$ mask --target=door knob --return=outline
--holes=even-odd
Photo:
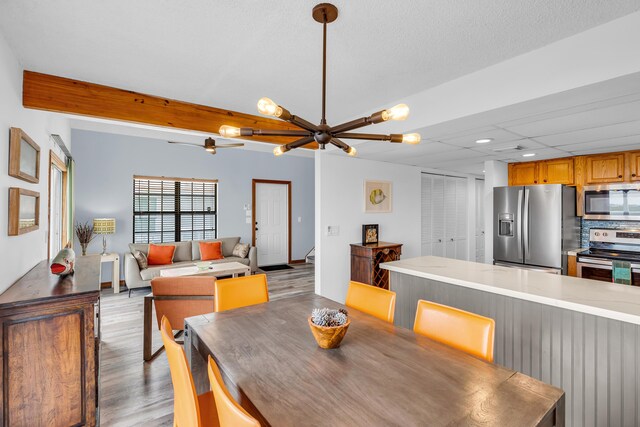
[[[438,239],[438,242],[441,243],[442,241],[442,239]]]
[[[622,178],[622,175],[618,175],[618,178]]]
[[[451,238],[450,241],[453,242],[454,240],[454,238]]]

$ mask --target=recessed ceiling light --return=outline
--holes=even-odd
[[[483,170],[482,173],[485,173],[485,170]]]
[[[535,153],[527,153],[522,155],[524,157],[531,157],[535,156]]]
[[[482,138],[484,139],[479,139],[475,141],[475,142],[479,144],[488,143],[494,140],[491,138]]]

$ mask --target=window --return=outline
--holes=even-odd
[[[156,243],[193,240],[211,239],[217,237],[217,181],[213,180],[134,176],[133,189],[133,215],[134,219],[133,236],[134,243]]]

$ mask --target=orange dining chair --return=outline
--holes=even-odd
[[[183,347],[175,342],[171,325],[167,318],[163,316],[161,324],[161,333],[168,359],[174,392],[174,427],[198,427],[219,426],[214,396],[211,390],[197,396],[194,384]]]
[[[265,274],[258,274],[254,275],[218,280],[215,283],[215,311],[217,312],[253,305],[264,303],[269,301],[267,278]]]
[[[187,276],[183,277],[158,277],[151,280],[152,295],[145,297],[145,305],[148,299],[154,303],[159,330],[161,326],[161,318],[166,317],[174,329],[179,332],[173,338],[178,338],[184,329],[184,319],[190,317],[214,312],[214,284],[217,278],[210,276]],[[150,305],[145,307],[145,317],[144,332],[145,338],[144,359],[148,361],[153,360],[164,348],[160,348],[151,355],[152,328],[151,309]]]
[[[414,332],[477,357],[484,359],[489,362],[493,362],[495,326],[495,321],[489,318],[444,305],[419,299],[414,326]]]
[[[345,304],[347,306],[366,313],[390,323],[393,323],[396,297],[396,293],[391,291],[354,281],[350,281]]]
[[[260,427],[260,423],[254,418],[243,408],[239,405],[231,395],[225,385],[218,367],[213,359],[209,354],[208,361],[208,374],[211,386],[212,392],[214,396],[220,427]]]

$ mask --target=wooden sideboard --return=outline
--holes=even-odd
[[[5,426],[95,426],[97,422],[99,346],[100,255],[77,257],[74,274],[62,277],[50,274],[48,260],[40,263],[0,295],[0,339],[2,343],[0,367],[3,384],[0,394],[0,425]]]
[[[384,242],[380,242],[376,244],[351,244],[351,280],[387,289],[389,289],[389,275],[388,271],[380,268],[379,265],[385,262],[395,261],[400,259],[402,244]]]

